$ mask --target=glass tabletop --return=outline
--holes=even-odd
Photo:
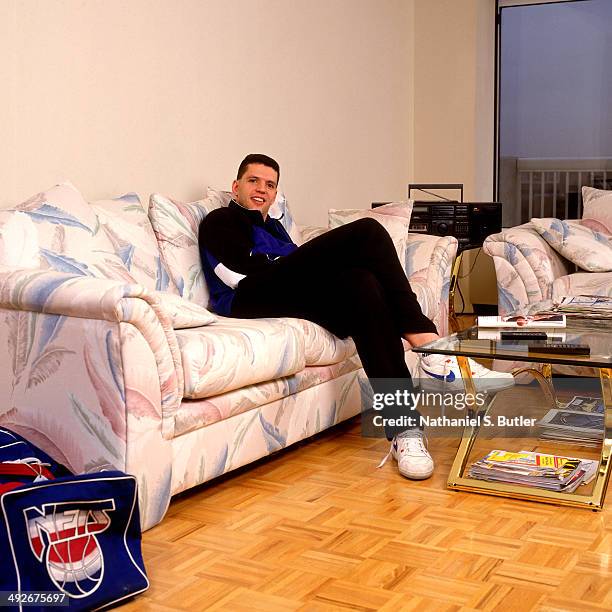
[[[515,361],[525,361],[554,364],[578,365],[605,368],[612,368],[612,328],[590,327],[572,327],[568,323],[568,327],[552,329],[537,329],[547,333],[548,337],[547,343],[588,345],[591,355],[579,355],[562,352],[548,353],[538,353],[536,349],[530,350],[529,345],[535,345],[535,342],[508,340],[501,340],[500,332],[512,328],[480,328],[476,326],[412,349],[417,353],[433,353]]]

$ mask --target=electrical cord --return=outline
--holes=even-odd
[[[461,310],[457,313],[460,315],[466,314],[464,313],[465,307],[465,300],[462,293],[459,282],[457,280],[457,288],[459,295],[461,299]]]
[[[482,250],[482,247],[479,247],[476,255],[468,272],[463,275],[457,274],[457,288],[459,295],[461,299],[461,309],[458,314],[462,315],[465,314],[465,308],[466,304],[465,299],[461,290],[459,280],[467,278],[473,271],[476,264],[478,258]]]
[[[472,272],[476,264],[478,258],[482,250],[482,247],[479,247],[477,253],[471,266],[467,273],[462,276],[458,275],[458,279],[462,279],[468,277]]]

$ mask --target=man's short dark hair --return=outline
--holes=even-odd
[[[260,164],[271,168],[277,172],[277,183],[280,178],[280,168],[278,163],[272,158],[264,154],[253,153],[246,156],[241,163],[238,169],[237,176],[237,180],[241,179],[250,164]]]

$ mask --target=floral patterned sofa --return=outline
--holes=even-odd
[[[197,249],[197,227],[208,210],[224,203],[225,195],[211,190],[204,200],[184,205],[155,194],[147,211],[135,194],[89,204],[70,183],[60,184],[9,210],[0,210],[0,396],[0,424],[21,433],[78,474],[115,467],[138,476],[142,527],[150,528],[164,518],[171,496],[295,443],[360,412],[363,372],[352,341],[336,338],[317,325],[298,319],[237,320],[215,316],[206,310],[207,296]],[[424,309],[443,334],[447,329],[448,282],[456,245],[455,239],[406,234],[404,250],[406,270]],[[291,234],[303,240],[325,231],[310,228],[299,231],[283,199],[277,208]]]
[[[534,304],[548,300],[555,300],[561,297],[571,295],[612,295],[612,272],[591,272],[582,270],[552,247],[542,235],[541,222],[546,220],[535,219],[529,222],[487,237],[483,246],[484,251],[493,258],[496,271],[498,290],[498,307],[500,316],[517,311],[527,312]],[[563,221],[563,229],[567,232],[580,231],[586,226],[584,220]]]

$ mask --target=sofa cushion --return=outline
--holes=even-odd
[[[583,213],[582,218],[590,228],[612,236],[612,191],[608,190],[602,190],[590,187],[582,187],[583,209]]]
[[[605,272],[612,271],[612,239],[604,234],[592,230],[577,221],[564,221],[552,218],[535,219],[531,219],[532,226],[551,246],[564,257],[574,263],[581,268],[590,272]]]
[[[135,281],[151,290],[166,291],[178,293],[176,285],[169,275],[160,253],[150,220],[136,193],[129,193],[113,199],[101,200],[90,203],[98,217],[99,228],[94,241],[98,248],[106,249],[110,246],[120,259]]]
[[[321,326],[308,320],[293,318],[283,318],[279,320],[289,325],[295,326],[304,337],[305,353],[305,360],[306,366],[320,366],[329,365],[341,362],[355,354],[356,350],[355,344],[351,338],[341,339],[336,336]]]
[[[198,242],[199,225],[209,211],[228,205],[232,197],[231,192],[216,190],[208,187],[206,197],[195,202],[183,203],[158,194],[152,194],[150,198],[149,214],[162,257],[171,276],[181,295],[191,301],[207,307],[209,296],[201,264]],[[279,219],[296,244],[301,244],[302,240],[298,227],[293,220],[285,196],[279,193],[269,212],[272,217]]]
[[[294,374],[305,366],[304,336],[295,325],[289,325],[281,319],[236,319],[220,317],[215,323],[202,328],[176,331],[177,338],[182,359],[185,381],[184,397],[190,399],[208,397],[250,385]]]
[[[170,319],[172,327],[174,330],[194,328],[208,325],[218,320],[218,317],[203,307],[188,301],[176,294],[166,292],[156,291],[152,293],[159,299],[164,310]]]
[[[612,296],[612,272],[591,273],[583,272],[563,276],[554,280],[552,288],[552,294],[551,298],[556,301],[565,296],[590,295]]]

